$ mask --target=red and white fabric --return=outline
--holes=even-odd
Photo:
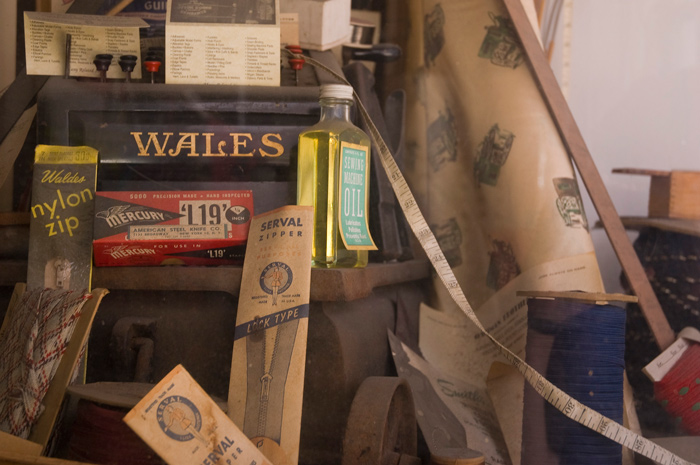
[[[6,330],[0,341],[0,429],[17,436],[27,439],[32,426],[44,409],[42,401],[48,389],[82,311],[83,305],[90,296],[84,292],[56,289],[36,289],[25,292],[16,305],[6,314]]]

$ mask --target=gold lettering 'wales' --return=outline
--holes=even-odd
[[[281,133],[269,133],[255,134],[251,132],[231,133],[223,134],[192,132],[178,132],[176,137],[174,132],[130,132],[134,143],[128,148],[139,157],[199,157],[203,158],[218,157],[279,157],[285,153],[285,142]]]
[[[432,11],[426,15],[424,19],[424,58],[425,66],[428,68],[433,65],[436,58],[442,49],[445,42],[444,34],[445,14],[440,4],[436,4]]]
[[[431,227],[449,265],[453,268],[461,265],[462,261],[460,247],[462,243],[462,236],[460,227],[455,218],[450,218],[445,222],[431,226]]]
[[[492,242],[492,251],[488,253],[490,256],[490,261],[488,270],[486,283],[488,287],[496,290],[500,289],[513,279],[518,276],[521,272],[513,250],[511,244],[505,241],[494,239]]]
[[[508,17],[502,16],[498,16],[489,11],[489,16],[494,24],[485,27],[487,32],[480,49],[478,53],[478,57],[489,59],[493,64],[514,69],[524,61],[524,54],[512,21]]]
[[[505,164],[511,150],[515,136],[512,132],[500,129],[498,124],[494,124],[489,130],[487,134],[477,148],[474,166],[474,171],[475,179],[480,183],[496,186],[501,167]]]
[[[453,116],[449,108],[446,108],[446,115],[440,111],[438,118],[431,123],[427,130],[428,148],[428,160],[433,171],[437,172],[444,163],[449,162],[455,162],[457,155],[457,134]]]
[[[554,178],[553,183],[557,193],[556,205],[559,212],[568,227],[588,229],[588,224],[577,183],[574,178]]]

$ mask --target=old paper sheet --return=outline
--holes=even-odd
[[[121,55],[135,55],[140,63],[139,28],[147,27],[146,22],[138,18],[116,17],[93,15],[85,15],[31,12],[24,12],[26,47],[27,74],[38,75],[64,75],[66,50],[66,33],[71,35],[70,75],[74,76],[99,78],[99,74],[93,62],[97,54],[113,54],[114,60],[107,73],[109,79],[123,79],[126,75],[116,63]],[[141,78],[141,66],[136,66],[131,75],[135,80]]]
[[[426,361],[401,342],[393,334],[389,334],[394,359],[399,376],[408,380],[411,387],[416,405],[418,422],[432,454],[436,452],[433,448],[470,449],[480,452],[488,465],[510,465],[508,452],[491,403],[485,388],[472,385],[441,371]]]
[[[565,258],[534,267],[521,274],[506,285],[494,296],[475,311],[476,315],[489,333],[520,357],[524,359],[527,325],[527,298],[516,296],[518,290],[540,290],[557,289],[574,282],[577,290],[591,291],[601,286],[599,274],[591,272],[591,268],[597,269],[597,263],[593,253],[583,255]],[[426,360],[443,371],[477,386],[483,386],[492,362],[497,361],[505,362],[494,344],[486,337],[464,316],[460,314],[453,315],[423,305],[421,309],[420,322],[420,348]]]
[[[166,82],[176,84],[210,84],[278,86],[280,82],[280,19],[279,4],[277,0],[250,0],[235,2],[216,0],[171,0],[168,4],[166,24]]]

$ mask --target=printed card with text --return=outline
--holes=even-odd
[[[228,414],[275,465],[295,465],[298,459],[309,310],[313,208],[304,206],[288,206],[252,218],[243,271],[236,322],[228,403]]]
[[[164,460],[170,465],[211,465],[215,464],[238,465],[272,465],[205,392],[182,366],[178,365],[145,396],[124,418],[124,422],[133,430]]]

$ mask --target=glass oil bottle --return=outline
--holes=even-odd
[[[377,250],[369,231],[369,191],[370,143],[369,136],[350,122],[350,109],[353,102],[352,87],[340,84],[321,85],[320,99],[321,111],[320,121],[300,134],[298,148],[297,204],[314,206],[314,234],[312,252],[312,266],[324,268],[363,267],[368,264],[368,250]]]

